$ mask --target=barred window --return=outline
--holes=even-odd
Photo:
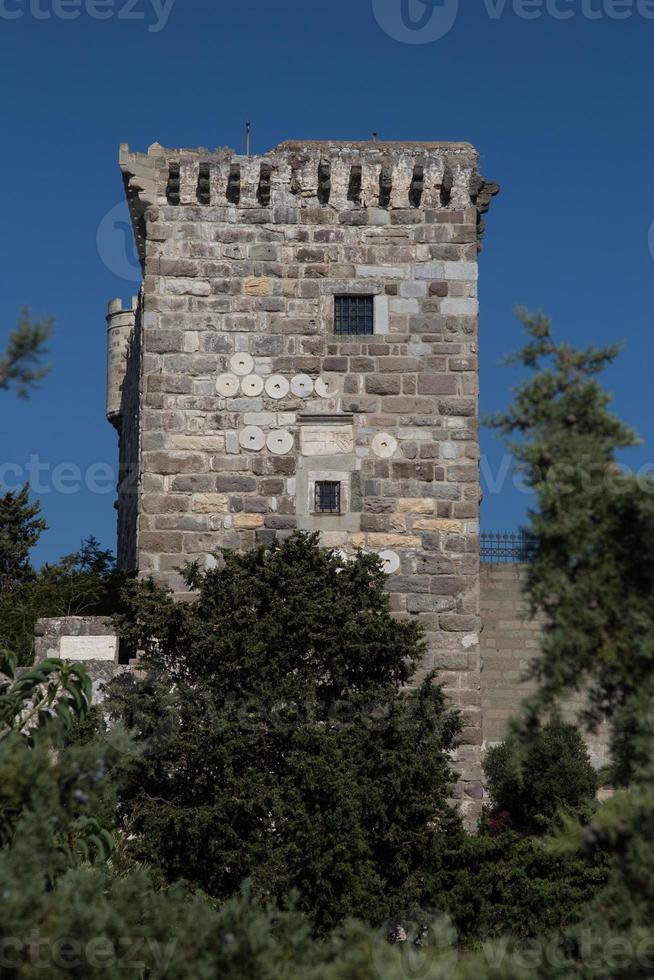
[[[336,481],[317,481],[315,485],[315,513],[320,514],[341,514],[341,483]]]
[[[374,330],[374,296],[361,296],[347,295],[335,297],[335,316],[334,329],[336,334],[348,335],[373,334]]]

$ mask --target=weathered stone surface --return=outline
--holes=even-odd
[[[401,381],[399,376],[389,375],[368,375],[365,380],[365,391],[370,394],[393,395],[399,395],[401,390]]]
[[[256,514],[247,514],[236,514],[233,518],[233,527],[237,530],[243,530],[259,528],[264,525],[264,518],[262,514],[254,513]]]
[[[270,278],[256,277],[250,277],[245,280],[244,285],[244,291],[246,295],[253,296],[268,296],[272,293],[273,287],[273,283]]]
[[[229,497],[223,493],[199,493],[192,496],[192,510],[197,513],[229,513]]]
[[[420,498],[398,498],[397,505],[399,511],[407,513],[424,514],[433,514],[434,505],[432,500]]]

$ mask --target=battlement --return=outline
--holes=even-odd
[[[262,222],[270,208],[269,221],[282,221],[284,209],[325,207],[343,211],[442,209],[460,210],[475,206],[481,217],[500,187],[486,182],[478,172],[478,154],[469,143],[404,142],[289,141],[262,155],[244,156],[226,147],[212,152],[202,149],[165,149],[155,142],[146,154],[130,152],[127,143],[120,146],[120,163],[139,249],[142,253],[145,239],[144,216],[149,206],[190,206],[259,209]]]

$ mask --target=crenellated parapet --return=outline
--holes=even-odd
[[[485,181],[478,171],[478,155],[470,144],[434,142],[383,142],[289,141],[260,156],[242,156],[227,148],[216,150],[165,149],[155,142],[145,154],[130,152],[127,143],[120,146],[120,162],[138,247],[143,261],[145,240],[145,214],[150,206],[233,208],[261,212],[257,219],[265,223],[267,209],[271,223],[283,220],[284,209],[331,208],[340,212],[386,210],[458,210],[477,207],[480,238],[483,231],[482,217],[500,186]],[[356,223],[366,224],[364,214]]]

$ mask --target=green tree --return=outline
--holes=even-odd
[[[484,762],[488,791],[495,807],[516,830],[533,834],[547,830],[560,810],[584,817],[591,814],[598,785],[598,777],[591,764],[587,749],[577,728],[565,722],[556,714],[547,724],[521,739],[513,733],[502,743],[487,750]]]
[[[35,576],[30,563],[30,552],[37,543],[43,530],[47,529],[47,522],[40,516],[40,505],[38,501],[29,504],[29,487],[27,483],[20,491],[10,491],[0,497],[0,593],[15,591]]]
[[[401,952],[387,945],[384,936],[351,921],[321,942],[314,939],[309,921],[297,910],[259,903],[246,888],[220,907],[182,886],[160,888],[145,867],[126,867],[120,856],[120,837],[113,826],[111,770],[120,751],[129,749],[129,740],[114,729],[110,738],[76,744],[65,738],[75,724],[89,715],[91,683],[83,668],[52,660],[17,678],[13,659],[4,654],[0,662],[0,974],[7,980],[34,980],[38,977],[119,980],[127,976],[140,980],[170,977],[180,980],[245,980],[252,977],[275,980],[394,980],[403,973]]]
[[[10,332],[6,348],[0,355],[0,390],[7,390],[13,388],[19,397],[26,398],[29,394],[50,371],[49,365],[43,365],[42,361],[47,351],[47,343],[54,330],[54,320],[50,317],[43,317],[35,320],[28,309],[23,309],[20,314],[17,326]]]
[[[469,957],[456,972],[456,977],[519,978],[527,977],[650,978],[654,937],[654,739],[652,728],[652,693],[654,689],[654,486],[651,480],[624,475],[616,463],[617,450],[634,445],[635,435],[609,411],[610,398],[597,377],[615,359],[617,348],[579,350],[553,342],[550,323],[543,315],[519,314],[531,339],[514,360],[534,373],[518,386],[512,407],[494,422],[506,438],[535,497],[528,530],[533,550],[526,587],[533,609],[546,615],[542,657],[535,672],[542,686],[525,704],[525,716],[514,725],[513,743],[524,743],[517,762],[523,766],[529,743],[539,732],[542,717],[560,699],[585,689],[591,698],[586,720],[591,726],[606,716],[612,725],[613,776],[620,789],[585,822],[570,815],[549,845],[550,854],[607,862],[607,880],[574,924],[558,933],[543,934],[526,959],[517,938],[487,948],[482,957]],[[526,785],[524,766],[518,769],[518,785]]]
[[[144,652],[143,664],[151,673],[145,682],[125,675],[112,683],[108,710],[127,725],[144,751],[126,763],[120,784],[121,827],[130,838],[132,855],[160,869],[169,881],[186,878],[219,899],[236,894],[243,880],[250,877],[257,892],[282,900],[293,888],[299,890],[301,905],[324,930],[351,914],[376,924],[419,897],[426,873],[437,877],[448,853],[462,838],[460,820],[447,803],[453,778],[448,755],[459,731],[459,715],[447,708],[440,688],[429,678],[410,694],[403,691],[425,647],[416,622],[395,620],[390,614],[384,574],[377,556],[360,554],[350,562],[317,545],[317,536],[300,535],[244,554],[226,553],[223,566],[205,573],[191,567],[187,580],[198,592],[197,602],[181,605],[149,582],[131,582],[119,630],[125,642]]]
[[[541,655],[534,669],[541,686],[527,705],[529,725],[563,695],[585,690],[590,698],[586,721],[594,726],[607,717],[613,724],[614,780],[627,784],[639,759],[647,762],[654,681],[654,480],[622,473],[616,461],[617,451],[637,444],[636,435],[609,410],[611,398],[597,378],[614,361],[619,348],[576,350],[567,344],[554,342],[549,319],[521,310],[519,314],[530,340],[512,360],[533,373],[516,388],[514,400],[508,411],[497,416],[492,423],[505,438],[534,497],[527,532],[533,546],[526,587],[533,611],[544,614],[545,622]],[[645,749],[641,757],[636,750],[641,740]]]
[[[599,848],[592,854],[571,849],[552,849],[542,837],[529,836],[505,826],[503,821],[485,818],[476,834],[466,836],[453,854],[445,901],[446,911],[455,927],[458,945],[465,950],[478,948],[482,943],[510,935],[518,942],[563,930],[583,918],[586,907],[607,882],[606,856]],[[424,906],[437,908],[443,902],[437,893],[430,893],[428,881],[423,901]],[[435,876],[433,882],[437,888],[444,880]]]
[[[16,652],[20,665],[27,665],[33,662],[35,626],[38,619],[46,617],[109,615],[120,609],[120,591],[125,576],[115,568],[115,562],[111,551],[102,549],[96,539],[92,536],[82,541],[78,552],[63,557],[57,564],[47,564],[35,572],[28,563],[19,578],[13,573],[7,576],[7,587],[0,592],[0,643]]]

